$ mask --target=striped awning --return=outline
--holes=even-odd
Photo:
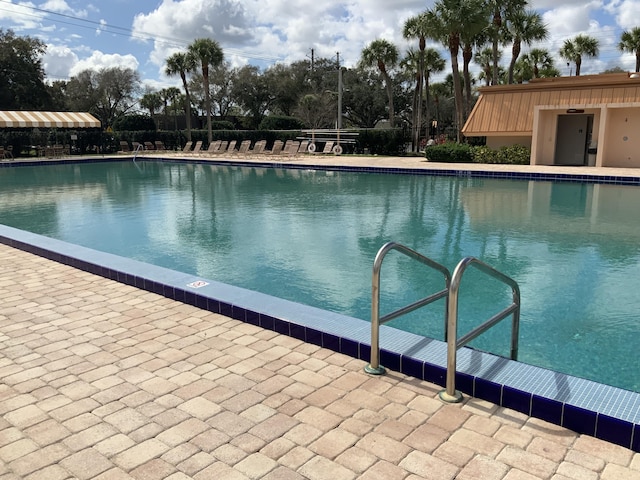
[[[101,122],[90,114],[85,112],[55,112],[33,111],[0,111],[0,128],[34,128],[38,127],[63,128],[100,128]]]

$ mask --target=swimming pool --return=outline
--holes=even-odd
[[[147,162],[143,163],[123,162],[27,167],[0,169],[0,222],[78,244],[213,279],[365,319],[369,319],[371,268],[376,250],[388,240],[399,241],[452,268],[465,255],[475,255],[515,278],[521,286],[523,305],[520,350],[521,361],[636,391],[640,390],[630,338],[639,333],[634,314],[638,299],[638,214],[634,209],[640,189],[620,186],[401,175],[362,175],[347,173]],[[406,299],[423,295],[414,285],[432,284],[433,279],[402,258],[390,258],[383,268],[383,309],[406,304]],[[474,323],[478,312],[488,312],[509,294],[471,274],[464,278],[460,310],[462,326]],[[442,304],[391,323],[399,328],[438,338],[442,336]],[[478,348],[505,355],[509,328],[501,328],[473,344]]]

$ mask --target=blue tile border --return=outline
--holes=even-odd
[[[279,299],[259,293],[128,259],[0,225],[0,243],[179,301],[274,331],[366,361],[370,358],[370,324],[364,321]],[[462,347],[458,354],[457,388],[464,393],[576,431],[640,452],[640,394],[569,376]],[[446,345],[441,342],[382,326],[381,331],[381,363],[391,369],[444,387],[446,379]],[[193,290],[187,285],[196,280],[206,280],[208,285]]]

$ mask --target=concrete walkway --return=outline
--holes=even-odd
[[[438,386],[393,373],[375,378],[363,373],[364,362],[308,344],[4,246],[0,244],[0,479],[69,479],[301,479],[322,480],[363,479],[552,480],[581,479],[640,479],[640,454],[473,398],[457,405],[445,405],[437,399]]]

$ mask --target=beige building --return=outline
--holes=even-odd
[[[479,98],[462,131],[465,136],[485,136],[487,145],[495,149],[507,145],[521,144],[531,148],[531,165],[564,165],[608,167],[640,167],[640,73],[617,73],[574,77],[563,77],[536,79],[526,84],[490,86],[481,88]]]

